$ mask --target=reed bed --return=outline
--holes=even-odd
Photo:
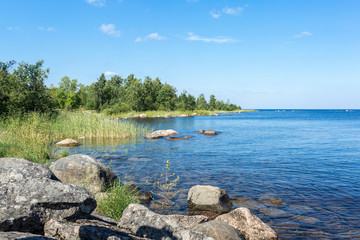
[[[47,165],[50,158],[54,158],[55,147],[52,143],[65,138],[74,138],[76,139],[81,137],[105,139],[119,139],[134,138],[147,132],[147,127],[138,125],[134,123],[112,119],[103,115],[94,113],[70,112],[60,112],[56,117],[37,113],[32,113],[25,116],[11,117],[0,119],[0,157],[13,157],[24,158],[31,161]]]

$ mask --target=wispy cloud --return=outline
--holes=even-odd
[[[120,37],[121,35],[121,31],[116,29],[116,26],[113,24],[102,24],[99,28],[100,31],[105,34],[116,37]]]
[[[113,76],[117,74],[117,73],[109,71],[107,71],[103,74],[106,76]]]
[[[55,28],[51,27],[46,27],[48,28],[42,27],[38,27],[38,30],[42,31],[46,31],[50,32],[55,31]]]
[[[192,33],[188,33],[188,38],[187,36],[186,40],[191,41],[199,41],[211,43],[222,43],[235,42],[235,40],[231,38],[223,37],[215,37],[211,38],[203,37],[196,35]]]
[[[21,29],[18,27],[12,27],[10,26],[5,28],[9,31],[17,31]]]
[[[221,10],[213,10],[208,13],[214,18],[219,18],[223,15],[234,15],[232,16],[240,15],[243,11],[244,9],[241,7],[236,7],[232,8],[228,7],[225,7]]]
[[[306,32],[300,32],[302,33],[293,36],[293,38],[300,38],[308,36],[312,36],[312,33],[308,32],[304,31]]]
[[[167,38],[162,36],[160,36],[156,31],[155,33],[151,33],[147,35],[144,37],[139,37],[135,39],[135,42],[141,42],[149,40],[164,40]]]
[[[105,5],[106,1],[107,0],[85,0],[86,2],[94,6],[96,6],[101,7]]]

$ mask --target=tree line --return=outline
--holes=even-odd
[[[3,62],[0,61],[0,115],[18,112],[23,113],[32,111],[43,112],[50,112],[59,109],[63,109],[72,110],[81,108],[92,110],[102,111],[111,114],[133,111],[141,112],[146,111],[201,110],[219,110],[230,111],[241,109],[240,106],[219,100],[212,94],[208,102],[202,93],[196,98],[192,95],[184,91],[178,95],[176,88],[166,83],[162,83],[159,78],[153,79],[146,76],[144,80],[137,78],[132,74],[125,78],[117,75],[112,76],[110,79],[106,79],[105,74],[101,74],[97,80],[88,86],[80,83],[75,79],[71,79],[66,76],[62,78],[57,86],[45,87],[44,80],[48,78],[49,69],[44,69],[43,65],[43,61],[39,61],[34,64],[30,64],[22,62],[15,68],[15,61]]]

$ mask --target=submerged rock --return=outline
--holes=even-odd
[[[270,227],[259,219],[258,217],[251,213],[249,209],[245,208],[237,208],[229,213],[221,215],[215,219],[217,220],[225,222],[239,231],[248,240],[256,240],[260,239],[265,240],[275,240],[279,239],[277,233]]]
[[[194,211],[208,211],[218,213],[225,213],[231,211],[232,204],[229,197],[224,190],[217,187],[206,185],[196,185],[191,188],[188,193],[187,203],[189,210]]]
[[[188,136],[187,136],[182,138],[180,137],[168,137],[165,139],[172,141],[181,141],[186,140],[192,137]]]
[[[38,235],[30,233],[22,232],[0,232],[0,240],[14,240],[12,239],[21,240],[19,239],[28,240],[56,240],[55,238],[51,238],[40,235]]]
[[[166,130],[158,130],[153,132],[146,135],[145,136],[144,138],[149,139],[156,139],[169,136],[171,135],[175,135],[179,133],[174,130],[170,129]]]
[[[68,139],[63,140],[56,143],[55,145],[65,147],[70,147],[79,146],[79,144],[76,140],[68,138]]]
[[[46,178],[41,178],[35,177],[30,174],[15,169],[5,168],[0,168],[0,193],[2,193],[0,201],[0,231],[18,231],[36,233],[42,233],[44,224],[51,219],[75,219],[82,216],[90,214],[96,207],[96,202],[93,195],[86,189],[73,185],[63,183]]]
[[[117,177],[113,171],[109,168],[105,166],[97,160],[87,155],[77,154],[73,155],[59,159],[51,164],[50,168],[54,173],[62,182],[69,183],[88,188],[90,190],[93,192],[98,192],[111,186],[112,183],[117,180]]]

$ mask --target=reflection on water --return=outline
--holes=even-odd
[[[111,166],[116,174],[125,181],[133,181],[145,190],[151,190],[152,184],[161,174],[168,158],[171,163],[171,171],[180,176],[175,211],[182,212],[186,211],[186,192],[192,186],[198,184],[207,184],[217,186],[226,190],[232,199],[235,207],[246,207],[275,229],[282,239],[360,239],[360,205],[359,201],[360,193],[359,181],[360,171],[360,111],[322,110],[298,110],[296,111],[264,111],[227,115],[187,118],[153,119],[135,120],[145,124],[149,124],[156,129],[173,129],[179,132],[180,136],[194,136],[186,141],[150,140],[141,139],[129,141],[95,142],[86,138],[79,147],[70,149],[72,153],[83,153],[95,156],[106,164]],[[210,128],[222,132],[222,135],[210,136],[194,133],[198,130]],[[154,209],[158,208],[156,202],[150,206]]]

